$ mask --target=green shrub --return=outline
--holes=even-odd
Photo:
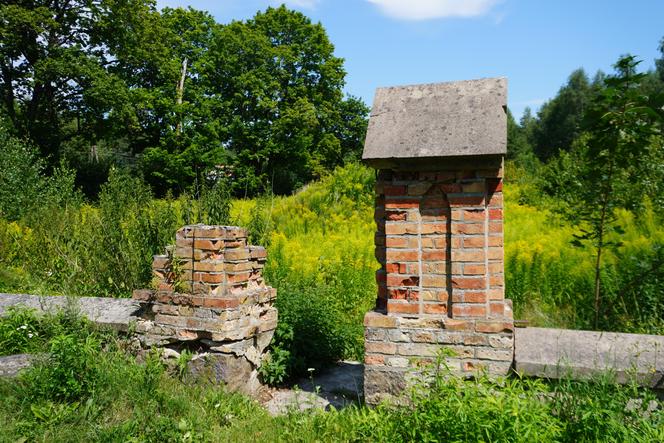
[[[86,337],[72,334],[63,334],[51,338],[48,357],[43,361],[38,362],[31,368],[22,374],[20,380],[23,395],[32,401],[42,400],[59,401],[80,401],[85,399],[93,393],[97,380],[98,369],[95,360],[100,351],[100,342],[93,334]]]
[[[34,352],[41,349],[44,337],[40,334],[41,330],[40,324],[32,310],[16,307],[11,307],[0,318],[0,356]]]
[[[11,136],[0,122],[0,171],[0,217],[10,220],[18,220],[36,206],[42,203],[40,197],[45,184],[41,174],[45,165],[39,157],[39,153],[37,149],[28,143]]]

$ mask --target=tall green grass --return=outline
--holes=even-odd
[[[430,367],[423,381],[404,394],[407,401],[403,406],[384,404],[372,409],[356,405],[340,411],[291,412],[281,417],[271,417],[258,403],[243,396],[227,393],[221,387],[207,384],[162,363],[158,353],[152,352],[139,359],[126,352],[127,344],[112,333],[98,330],[88,323],[70,315],[51,322],[60,325],[58,331],[41,344],[46,357],[14,380],[0,379],[0,441],[8,441],[195,442],[293,441],[298,442],[338,441],[349,442],[494,441],[517,442],[651,442],[664,440],[664,406],[648,391],[632,386],[618,386],[607,376],[590,382],[558,381],[549,383],[518,378],[465,380],[449,376],[444,367]],[[21,320],[37,331],[43,321],[24,312]],[[9,320],[0,318],[0,332]]]

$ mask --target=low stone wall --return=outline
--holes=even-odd
[[[68,308],[74,310],[98,325],[111,328],[120,331],[127,331],[130,326],[141,320],[141,307],[139,302],[131,299],[87,297],[43,296],[24,294],[8,294],[0,293],[0,318],[11,306],[21,306],[32,309],[38,312],[52,312]]]

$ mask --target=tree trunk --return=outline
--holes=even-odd
[[[188,63],[188,59],[185,57],[182,64],[181,75],[180,79],[177,86],[177,91],[176,104],[180,107],[183,101],[184,85],[186,77]],[[181,114],[176,127],[176,133],[181,135],[183,128],[183,117]],[[178,112],[180,112],[179,108]]]

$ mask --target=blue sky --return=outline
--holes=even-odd
[[[371,106],[375,87],[505,76],[509,81],[509,107],[518,119],[527,105],[536,110],[545,101],[553,97],[574,69],[582,67],[592,76],[598,69],[608,72],[621,54],[631,53],[642,59],[644,68],[653,68],[655,58],[659,57],[658,44],[664,34],[664,0],[357,0],[157,0],[158,6],[188,6],[209,11],[221,23],[252,17],[259,10],[283,3],[322,23],[336,48],[336,55],[344,58],[347,75],[346,92],[360,97]]]

